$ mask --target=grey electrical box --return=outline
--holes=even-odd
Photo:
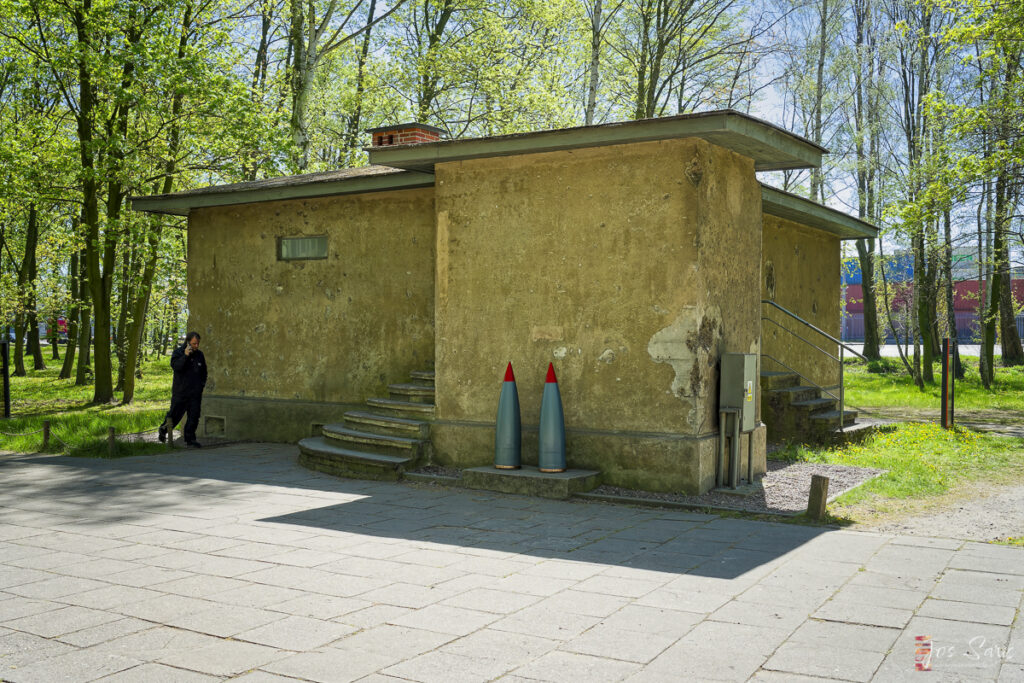
[[[753,431],[756,425],[755,414],[755,400],[754,393],[756,386],[756,358],[754,354],[726,353],[721,356],[720,390],[720,408],[727,408],[739,410],[740,420],[740,432],[748,432]]]

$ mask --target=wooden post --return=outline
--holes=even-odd
[[[826,511],[826,505],[828,496],[829,478],[821,475],[812,475],[810,492],[807,509],[808,516],[816,520],[824,518]]]
[[[115,428],[112,426],[108,428],[108,453],[109,457],[116,457],[117,449],[115,435]]]
[[[42,430],[43,436],[42,450],[45,451],[49,446],[50,435],[51,427],[51,422],[47,420],[43,422]]]
[[[173,450],[174,430],[174,426],[170,426],[167,431],[167,445],[169,450]]]

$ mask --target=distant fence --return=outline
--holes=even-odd
[[[979,328],[977,314],[970,312],[956,312],[955,316],[957,331],[957,338],[960,343],[977,343],[979,336]],[[842,329],[842,341],[864,342],[864,324],[863,313],[847,313],[843,320]],[[1016,324],[1018,335],[1024,340],[1024,314],[1016,316]],[[885,343],[897,343],[890,330],[886,329]],[[901,321],[897,321],[897,328],[901,335],[905,332]]]

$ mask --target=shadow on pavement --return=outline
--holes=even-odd
[[[197,532],[217,536],[218,523],[288,526],[324,536],[338,535],[341,550],[343,537],[351,534],[388,539],[409,539],[443,552],[445,546],[474,547],[490,551],[724,579],[772,571],[787,553],[834,529],[753,521],[699,513],[574,501],[556,501],[461,489],[338,479],[299,467],[295,447],[276,444],[244,444],[208,450],[111,460],[25,455],[0,455],[0,513],[16,499],[19,507],[55,517],[57,524],[79,524],[84,534],[90,525],[146,523],[155,514],[210,519],[210,524]],[[26,464],[53,468],[54,477],[41,480],[37,466],[18,470]],[[75,515],[78,509],[88,509],[88,515]]]

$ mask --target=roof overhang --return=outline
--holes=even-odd
[[[383,169],[376,172],[345,177],[342,173],[327,173],[311,174],[244,183],[216,186],[172,194],[131,197],[132,208],[139,211],[186,216],[194,209],[285,200],[316,198],[320,197],[430,187],[434,185],[434,176],[430,174],[392,169]]]
[[[485,138],[450,140],[426,143],[365,148],[369,155],[370,163],[431,173],[436,163],[624,144],[678,138],[697,137],[753,159],[757,171],[796,169],[820,166],[824,148],[772,124],[732,110],[726,110],[659,118]]]
[[[764,213],[795,222],[810,227],[822,230],[837,236],[842,240],[872,238],[877,236],[878,228],[867,222],[793,194],[762,184],[762,209]]]

